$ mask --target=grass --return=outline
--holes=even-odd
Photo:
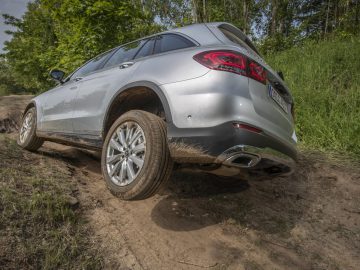
[[[81,216],[81,209],[69,201],[69,197],[74,200],[73,193],[76,187],[71,181],[71,175],[66,168],[52,166],[46,158],[42,158],[28,152],[21,151],[14,141],[1,135],[0,141],[0,264],[2,269],[100,269],[102,259],[92,247],[85,222]]]
[[[9,93],[1,84],[0,87],[0,97],[3,96],[5,96],[9,94]]]
[[[282,70],[285,76],[285,80],[292,92],[295,100],[297,133],[302,146],[313,149],[348,153],[360,157],[360,151],[360,37],[354,37],[350,39],[306,43],[301,47],[296,47],[283,52],[267,56],[267,62],[277,70]]]

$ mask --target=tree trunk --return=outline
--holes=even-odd
[[[192,14],[193,23],[198,23],[198,18],[197,11],[196,0],[192,0],[191,12]]]
[[[355,14],[355,27],[356,25],[355,29],[357,29],[357,33],[359,32],[360,20],[360,8],[359,1],[356,1]]]
[[[141,4],[143,13],[145,13],[145,0],[141,0]]]
[[[272,0],[271,3],[271,23],[270,32],[270,36],[274,36],[276,32],[277,20],[277,16],[278,4],[277,0]]]
[[[226,9],[226,0],[223,0],[223,21],[227,20],[225,19]]]
[[[243,15],[244,29],[244,33],[247,34],[248,32],[248,9],[247,0],[243,0]]]
[[[206,0],[203,0],[203,22],[207,22],[206,11]]]
[[[325,28],[324,32],[326,36],[328,29],[329,16],[330,8],[330,0],[328,0],[327,10],[326,15]]]

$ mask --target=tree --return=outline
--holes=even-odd
[[[53,21],[51,19],[47,11],[39,8],[39,2],[35,2],[28,5],[28,10],[25,14],[23,19],[21,20],[8,15],[4,16],[6,24],[14,26],[17,30],[13,32],[7,32],[12,35],[11,41],[5,42],[6,59],[8,64],[11,66],[11,71],[20,85],[32,92],[47,86],[52,85],[50,81],[46,79],[49,71],[46,66],[52,66],[56,61],[51,53],[54,49],[57,41],[54,31]]]
[[[13,73],[9,64],[3,56],[1,57],[0,58],[0,95],[11,94],[18,94],[26,91],[26,89],[25,89],[21,86],[13,75]]]
[[[190,24],[197,21],[196,14],[193,14],[192,5],[190,0],[143,0],[144,10],[150,12],[156,20],[158,20],[163,25],[164,29],[169,28],[178,27]]]
[[[5,23],[14,27],[16,31],[7,31],[13,38],[5,44],[6,71],[10,71],[20,87],[29,91],[44,91],[54,84],[47,75],[52,68],[60,68],[69,73],[87,60],[102,52],[121,44],[166,29],[195,23],[219,21],[230,22],[241,29],[258,43],[264,52],[284,50],[298,44],[307,39],[331,38],[331,34],[344,36],[360,34],[360,0],[183,0],[35,0],[29,3],[27,11],[21,19],[4,14]]]
[[[193,13],[196,13],[196,18],[198,22],[226,21],[232,23],[236,26],[243,30],[247,34],[252,34],[251,29],[254,19],[257,15],[258,11],[258,5],[256,1],[246,0],[204,0],[193,0],[192,3]]]
[[[96,0],[65,0],[61,1],[55,0],[38,0],[29,3],[27,11],[21,20],[8,15],[4,16],[6,24],[11,25],[17,29],[10,33],[13,39],[5,44],[6,58],[14,73],[23,87],[29,90],[38,89],[43,91],[49,88],[54,83],[47,77],[50,70],[57,67],[69,72],[76,68],[85,61],[106,50],[121,44],[158,31],[162,28],[154,22],[154,18],[151,13],[143,11],[140,1]]]

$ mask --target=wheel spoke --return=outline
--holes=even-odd
[[[31,124],[32,118],[32,114],[30,114],[32,113],[28,114],[25,120],[25,124],[26,128],[29,128]]]
[[[126,127],[126,131],[125,142],[128,143],[129,141],[130,136],[131,128],[129,128],[129,123]]]
[[[131,145],[138,140],[141,136],[142,135],[140,131],[136,134],[134,134],[134,135],[131,139],[129,143],[129,145]]]
[[[122,157],[122,155],[120,154],[116,155],[114,155],[110,157],[107,158],[107,164],[113,164],[114,162],[121,161]]]
[[[130,157],[128,158],[140,168],[143,166],[144,161],[138,157],[134,155],[130,155],[132,156],[128,156]]]
[[[137,145],[132,148],[133,153],[136,154],[145,150],[145,144],[143,143],[141,143]]]
[[[110,147],[121,152],[123,151],[123,147],[117,142],[113,139],[111,139],[110,142]]]
[[[116,132],[118,139],[117,139],[121,146],[124,147],[127,145],[124,145],[124,136],[123,132],[121,128],[118,128],[116,131]]]
[[[119,178],[121,183],[123,182],[125,177],[126,173],[127,162],[125,161],[123,161],[121,166],[120,171]]]
[[[132,132],[130,133],[129,140],[129,145],[131,145],[132,141],[133,143],[134,138],[140,131],[139,132],[139,127],[137,126],[131,129]]]
[[[120,166],[122,163],[120,160],[119,162],[115,164],[113,168],[111,170],[109,174],[110,174],[110,177],[113,177],[118,170]]]
[[[128,180],[131,181],[134,179],[135,174],[133,166],[133,163],[131,159],[130,158],[127,162],[127,168],[126,166],[127,172]]]

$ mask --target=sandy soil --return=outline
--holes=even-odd
[[[105,269],[282,269],[359,269],[360,261],[360,167],[358,161],[348,165],[330,160],[319,154],[305,152],[301,154],[297,172],[289,177],[281,177],[264,181],[239,181],[238,185],[230,187],[223,184],[217,177],[204,174],[174,172],[169,187],[164,193],[143,201],[125,202],[113,196],[106,188],[101,175],[99,154],[50,143],[46,143],[38,152],[56,164],[66,165],[78,187],[78,199],[91,227],[95,245],[100,249],[105,259]],[[15,103],[15,110],[25,107],[26,98],[13,96],[0,99],[0,119],[4,119],[11,107],[5,107]]]

